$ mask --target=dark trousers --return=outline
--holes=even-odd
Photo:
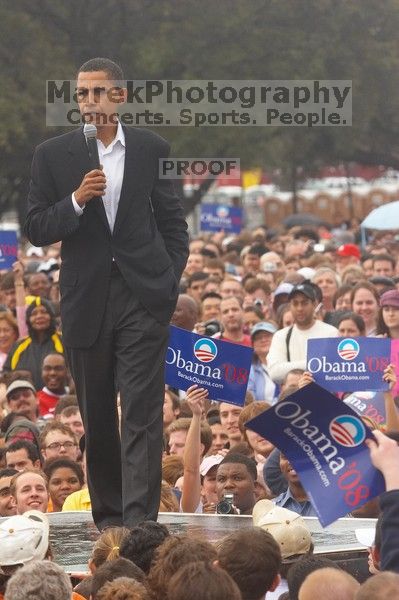
[[[94,345],[87,349],[67,348],[68,359],[75,385],[85,430],[88,482],[94,522],[100,530],[109,525],[124,525],[130,527],[145,519],[156,520],[160,503],[165,355],[168,338],[168,327],[157,322],[138,301],[128,287],[116,267],[111,276],[107,304],[100,333]],[[116,395],[120,391],[121,415],[121,431],[119,435]]]

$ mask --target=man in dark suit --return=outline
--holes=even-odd
[[[25,233],[33,245],[44,246],[62,239],[60,284],[63,335],[70,366],[75,382],[85,429],[89,488],[95,522],[99,529],[112,525],[132,525],[144,519],[157,519],[160,494],[162,442],[162,413],[164,389],[164,360],[168,337],[168,325],[176,303],[179,282],[188,254],[187,228],[179,201],[169,181],[158,178],[158,161],[168,156],[169,147],[166,141],[150,131],[102,124],[117,107],[105,92],[124,77],[118,65],[107,59],[91,59],[79,69],[77,82],[79,107],[84,119],[97,125],[99,154],[102,169],[91,170],[82,128],[49,140],[37,147],[33,160]],[[116,396],[119,390],[121,404],[121,431],[119,436]],[[124,99],[125,90],[120,89],[120,102]]]

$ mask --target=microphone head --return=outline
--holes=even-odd
[[[92,138],[96,138],[97,136],[97,129],[95,125],[91,123],[86,123],[84,126],[83,130],[86,140]]]

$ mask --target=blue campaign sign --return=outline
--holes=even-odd
[[[313,382],[289,396],[255,418],[246,423],[246,427],[258,433],[278,447],[287,457],[296,471],[305,489],[323,527],[346,515],[364,504],[384,491],[384,481],[382,475],[371,463],[365,440],[373,437],[371,431],[351,408],[333,395]]]
[[[347,396],[343,399],[344,403],[348,405],[358,414],[363,417],[367,417],[373,420],[375,424],[380,427],[386,425],[386,413],[384,396],[384,392],[366,391],[358,391]]]
[[[356,338],[321,338],[308,340],[307,351],[307,369],[311,372],[316,383],[329,390],[338,392],[371,390],[378,391],[388,389],[389,384],[382,379],[384,370],[390,363],[390,340],[386,338],[378,338],[358,337]]]
[[[201,204],[200,230],[205,231],[211,231],[218,232],[222,230],[227,232],[236,233],[240,233],[242,226],[242,208],[221,205],[209,204]]]
[[[245,397],[253,352],[252,348],[199,335],[174,326],[170,326],[170,335],[166,358],[165,380],[168,385],[185,391],[194,383],[208,390],[210,400],[224,401],[241,406],[245,404]]]
[[[10,269],[17,258],[18,247],[17,232],[13,230],[8,230],[4,231],[0,231],[0,269]]]

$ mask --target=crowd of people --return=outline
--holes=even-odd
[[[390,365],[383,374],[392,389],[384,394],[386,418],[384,428],[368,417],[367,424],[375,430],[376,443],[369,442],[371,461],[384,474],[387,491],[349,516],[378,518],[369,560],[372,576],[362,585],[331,561],[313,554],[314,545],[303,516],[317,516],[306,490],[286,456],[269,441],[247,428],[246,423],[312,380],[306,369],[306,348],[308,339],[331,337],[381,336],[399,339],[399,241],[392,232],[375,233],[365,248],[361,249],[357,224],[334,230],[323,227],[296,227],[286,231],[261,228],[236,235],[221,233],[200,235],[190,241],[190,252],[180,284],[180,292],[171,323],[186,330],[254,348],[245,405],[210,400],[206,389],[194,385],[184,392],[166,385],[163,410],[164,448],[160,512],[252,514],[253,528],[244,527],[215,545],[188,535],[172,535],[164,526],[148,520],[130,530],[119,527],[105,529],[94,546],[87,575],[73,592],[75,598],[108,599],[184,599],[192,597],[214,600],[230,597],[244,600],[311,599],[321,592],[326,599],[383,598],[380,590],[399,590],[399,553],[398,526],[399,516],[399,425],[395,365]],[[45,248],[23,247],[12,269],[0,276],[0,517],[8,517],[0,523],[0,599],[17,600],[30,597],[63,600],[72,596],[71,581],[52,560],[47,512],[92,510],[86,479],[85,434],[73,383],[64,354],[60,316],[58,279],[60,260],[59,244]]]

